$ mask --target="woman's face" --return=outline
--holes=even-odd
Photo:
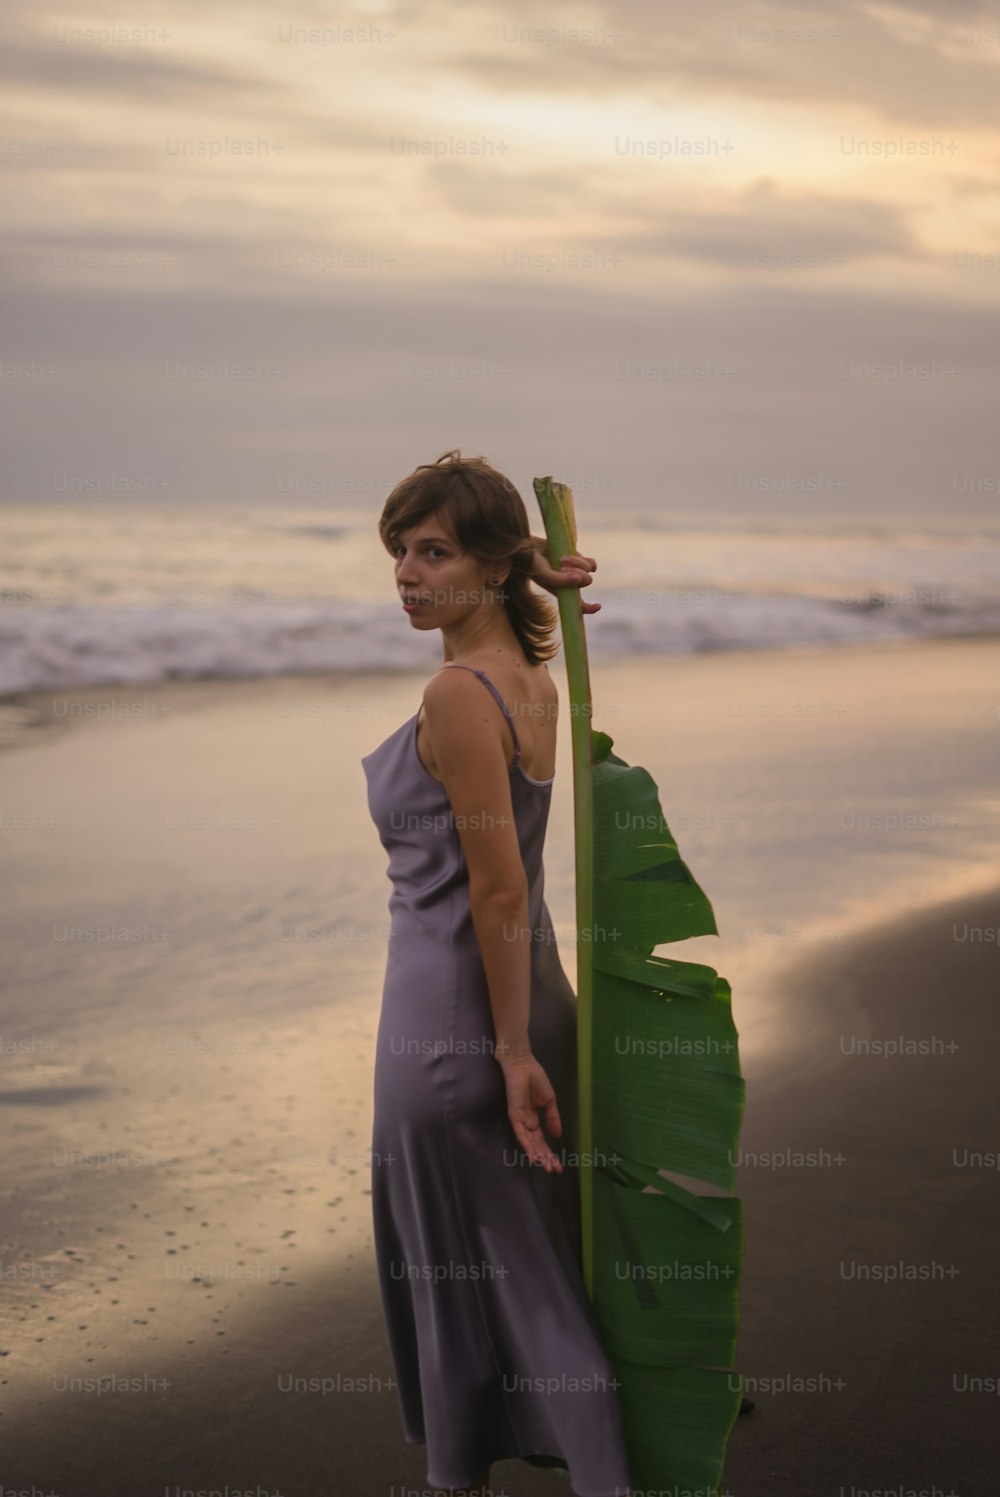
[[[456,622],[483,605],[485,598],[483,583],[489,565],[461,551],[445,518],[439,513],[429,517],[419,525],[403,532],[396,552],[395,569],[396,586],[403,601],[413,598],[417,603],[406,610],[414,626],[420,628],[437,628]]]

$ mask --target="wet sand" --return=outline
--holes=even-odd
[[[402,1443],[371,1254],[368,1186],[371,1068],[386,933],[384,856],[367,815],[359,758],[418,707],[419,677],[181,684],[19,699],[0,708],[9,748],[2,754],[5,987],[2,1012],[4,1485],[95,1496],[205,1488],[388,1497],[426,1488],[422,1449]],[[1000,1147],[991,1059],[1000,927],[995,780],[999,647],[991,641],[944,641],[914,647],[692,657],[595,672],[596,719],[626,758],[651,769],[682,852],[712,898],[722,935],[663,951],[711,963],[731,979],[748,1093],[741,1186],[748,1212],[739,1363],[757,1407],[732,1434],[726,1486],[736,1495],[937,1487],[967,1496],[983,1486],[996,1405],[974,1380],[995,1377],[996,1288],[987,1260],[997,1229],[997,1172],[982,1162]],[[564,721],[546,860],[547,900],[573,977],[568,719]],[[558,1476],[503,1462],[491,1485],[510,1496],[568,1492]],[[936,1040],[958,1048],[883,1054],[871,1042]]]

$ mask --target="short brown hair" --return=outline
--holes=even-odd
[[[526,509],[514,484],[481,457],[463,457],[457,448],[443,454],[433,463],[420,465],[390,492],[379,520],[379,535],[393,557],[403,532],[439,512],[446,517],[462,550],[489,564],[510,562],[511,569],[503,587],[504,608],[529,663],[535,665],[556,655],[560,642],[553,638],[559,611],[532,589],[530,581],[534,551]]]

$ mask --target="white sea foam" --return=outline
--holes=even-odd
[[[0,576],[0,693],[175,679],[425,669],[439,659],[439,636],[417,630],[397,604],[391,559],[378,540],[374,516],[311,511],[279,515],[224,511],[140,511],[84,506],[32,510],[17,506],[0,511],[0,541],[6,563]],[[595,658],[759,648],[949,634],[991,634],[1000,631],[1000,549],[991,535],[913,532],[669,528],[659,516],[640,516],[611,530],[593,526],[581,544],[599,563],[589,594],[604,605],[587,623],[589,649]]]

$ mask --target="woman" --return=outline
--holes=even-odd
[[[417,469],[392,490],[379,521],[380,536],[395,561],[395,583],[414,630],[441,629],[445,663],[426,685],[418,712],[364,758],[369,807],[389,857],[391,923],[375,1063],[372,1187],[376,1257],[406,1440],[426,1444],[429,1486],[472,1497],[488,1483],[490,1463],[510,1457],[566,1468],[577,1497],[625,1497],[628,1475],[613,1369],[599,1341],[582,1278],[579,1229],[575,999],[561,965],[543,892],[542,850],[554,775],[558,698],[544,662],[555,653],[556,610],[530,587],[586,586],[597,563],[582,556],[564,557],[558,573],[549,567],[516,488],[483,460],[453,452]],[[540,1125],[563,1146],[558,1156]]]

